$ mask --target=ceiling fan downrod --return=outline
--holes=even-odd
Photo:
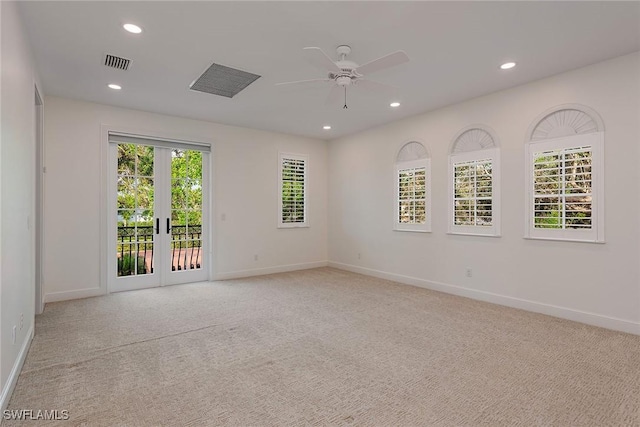
[[[343,109],[348,109],[347,102],[347,88],[348,87],[344,86],[344,96],[345,100],[344,104]]]

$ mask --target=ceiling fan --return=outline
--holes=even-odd
[[[328,73],[327,78],[305,80],[277,83],[276,86],[289,85],[302,85],[322,83],[329,83],[332,87],[326,103],[331,103],[344,92],[344,109],[348,108],[346,99],[347,87],[356,86],[376,90],[394,90],[394,87],[364,78],[369,74],[407,62],[409,58],[403,50],[395,52],[361,65],[346,59],[351,52],[351,47],[347,45],[339,45],[336,50],[339,60],[333,61],[320,47],[304,47],[308,61]]]

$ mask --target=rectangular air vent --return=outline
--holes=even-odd
[[[111,55],[106,53],[104,64],[106,66],[122,70],[127,70],[129,66],[131,61],[128,59]]]
[[[195,81],[190,85],[190,89],[193,90],[232,98],[261,76],[214,63]]]

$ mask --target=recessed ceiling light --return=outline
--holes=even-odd
[[[123,28],[127,31],[131,33],[138,34],[142,32],[142,28],[134,24],[128,23],[123,25]]]
[[[331,126],[329,125],[324,125],[323,128],[325,130],[330,130],[331,128]]]
[[[390,102],[390,107],[391,107],[395,108],[400,106],[400,103],[398,102],[392,102],[391,104]]]
[[[514,62],[507,62],[503,64],[499,67],[503,70],[507,70],[515,67],[516,65],[516,63]]]
[[[121,86],[117,84],[108,84],[108,86],[110,89],[117,90],[121,90]]]

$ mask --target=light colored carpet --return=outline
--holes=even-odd
[[[382,426],[553,425],[559,426],[616,425],[640,425],[640,337],[403,285],[328,268],[228,281],[152,289],[47,305],[44,314],[37,318],[35,338],[8,409],[67,409],[71,418],[65,425],[267,426],[336,425]],[[55,424],[35,420],[35,426]]]

